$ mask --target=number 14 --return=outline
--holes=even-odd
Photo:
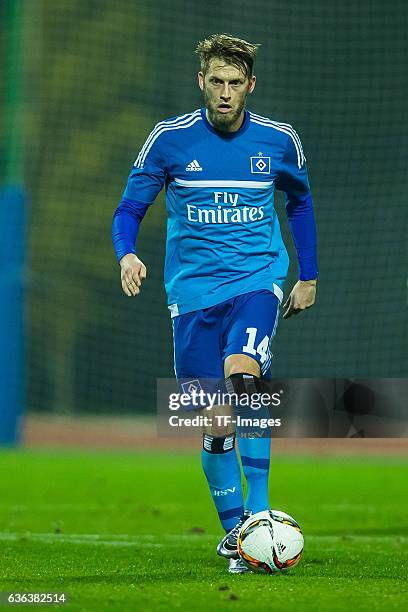
[[[269,351],[269,337],[266,335],[261,341],[255,349],[255,344],[257,331],[257,328],[249,327],[245,330],[248,335],[248,339],[247,344],[242,347],[242,351],[254,355],[259,354],[261,358],[260,360],[262,364],[267,360]]]

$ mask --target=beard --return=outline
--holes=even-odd
[[[210,121],[213,126],[220,131],[229,131],[229,129],[236,121],[242,112],[245,106],[245,97],[240,101],[236,109],[225,114],[218,111],[217,106],[220,102],[214,103],[204,88],[203,94],[205,106],[208,112],[208,116]]]

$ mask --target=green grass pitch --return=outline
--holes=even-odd
[[[196,453],[101,453],[9,451],[0,454],[1,491],[0,500],[0,591],[27,592],[67,592],[69,603],[51,607],[69,610],[251,610],[339,610],[408,610],[407,568],[408,520],[407,464],[403,459],[379,458],[272,457],[270,492],[272,507],[289,512],[300,522],[305,536],[304,558],[298,567],[286,575],[228,575],[226,562],[215,555],[215,547],[222,533],[201,471],[199,451]]]

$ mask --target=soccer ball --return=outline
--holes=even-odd
[[[276,510],[269,510],[252,514],[243,524],[238,536],[237,546],[240,557],[251,570],[270,574],[280,571],[285,571],[297,565],[300,560],[303,551],[304,541],[300,526],[292,517],[284,512]]]

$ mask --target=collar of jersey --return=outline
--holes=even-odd
[[[245,110],[244,120],[241,126],[237,131],[233,132],[222,132],[214,128],[208,120],[206,114],[206,109],[201,107],[201,114],[204,126],[211,132],[223,138],[228,139],[232,139],[237,137],[241,135],[248,129],[250,122],[250,118],[249,111]]]

